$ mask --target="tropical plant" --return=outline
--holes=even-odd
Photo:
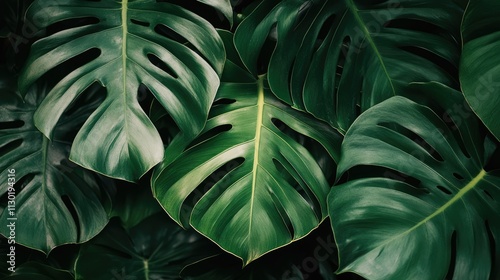
[[[498,107],[500,56],[494,49],[500,45],[500,21],[495,14],[500,4],[492,0],[337,0],[120,0],[5,0],[0,3],[0,168],[0,226],[1,278],[6,279],[464,279],[493,280],[500,278],[500,129]]]

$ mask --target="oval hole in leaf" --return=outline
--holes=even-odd
[[[51,25],[47,27],[47,34],[45,35],[49,36],[61,31],[73,28],[85,26],[99,23],[101,21],[96,17],[85,17],[83,18],[76,18],[58,21],[58,22]]]
[[[16,185],[16,192],[19,193],[34,179],[36,174],[32,173],[28,173],[17,180]]]
[[[178,75],[177,74],[170,66],[160,59],[155,55],[150,53],[147,56],[149,60],[153,65],[162,70],[169,75],[176,79],[178,78]]]
[[[160,24],[155,26],[154,31],[170,39],[180,43],[183,44],[189,43],[189,41],[179,34],[172,29],[164,25]]]
[[[437,186],[438,189],[444,193],[448,195],[451,195],[452,193],[451,191],[446,188],[442,186]]]
[[[395,170],[390,169],[385,167],[378,166],[356,165],[350,169],[346,172],[344,174],[336,184],[338,185],[347,181],[370,177],[380,177],[381,173],[383,178],[388,178],[405,183],[427,194],[432,193],[426,188],[421,186],[421,181],[413,177]]]
[[[458,77],[458,69],[453,62],[451,62],[436,54],[426,49],[420,48],[421,47],[409,46],[402,46],[398,48],[400,49],[418,56],[424,58],[429,61],[440,67],[440,68],[444,70],[452,77]]]
[[[23,139],[17,139],[1,147],[0,148],[0,157],[1,157],[14,150],[19,147],[23,143]]]
[[[213,128],[204,133],[198,137],[192,142],[190,144],[186,149],[186,150],[214,137],[221,133],[229,131],[232,127],[232,125],[230,124],[225,124]]]
[[[232,104],[236,102],[236,100],[227,98],[223,98],[215,100],[214,104],[213,102],[213,107],[221,105],[227,105]]]
[[[77,238],[79,241],[80,237],[80,223],[79,219],[78,214],[70,198],[66,195],[62,195],[61,198],[66,207],[69,211],[70,212],[72,217],[75,222]]]
[[[316,52],[321,46],[323,42],[326,38],[331,32],[335,32],[336,30],[333,26],[336,16],[335,14],[332,14],[325,19],[316,38],[315,44],[314,47],[314,52]]]
[[[63,79],[69,72],[73,72],[75,70],[99,57],[101,53],[101,50],[97,48],[91,48],[73,57],[53,68],[49,71],[44,74],[40,79],[40,81],[59,81]]]
[[[451,252],[449,269],[447,275],[446,279],[453,279],[454,269],[455,271],[456,257],[457,237],[456,231],[455,230],[452,234],[451,241]]]
[[[134,19],[130,19],[130,21],[134,24],[140,25],[145,27],[149,27],[150,25],[150,23]]]
[[[11,129],[21,128],[25,123],[24,121],[20,120],[13,120],[15,121],[4,122],[0,122],[0,130]]]
[[[149,109],[154,99],[154,97],[151,93],[149,89],[143,84],[141,83],[138,89],[137,100],[141,106],[144,112],[147,112]]]
[[[457,173],[453,173],[453,176],[459,180],[463,180],[464,179],[461,175]]]
[[[493,200],[495,200],[493,196],[486,190],[483,189],[483,191],[487,196]]]
[[[429,144],[425,140],[415,133],[397,123],[393,122],[389,123],[384,122],[377,125],[387,128],[405,136],[406,137],[410,139],[415,143],[420,146],[432,157],[437,161],[444,162],[444,161],[441,155]]]

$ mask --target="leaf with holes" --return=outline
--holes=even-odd
[[[340,272],[353,271],[368,279],[499,279],[500,268],[497,264],[500,252],[500,171],[485,171],[485,167],[496,147],[494,143],[479,128],[480,121],[472,114],[465,114],[460,110],[442,109],[468,106],[461,94],[441,84],[432,84],[414,85],[416,96],[432,97],[437,103],[421,105],[404,97],[394,97],[368,110],[355,121],[346,135],[342,147],[342,157],[338,167],[338,176],[354,168],[370,167],[373,172],[363,174],[341,185],[333,187],[329,197],[329,211],[336,240],[339,250]]]
[[[33,123],[33,114],[47,91],[42,87],[35,87],[30,90],[23,101],[16,93],[15,79],[2,73],[0,83],[0,105],[0,173],[5,175],[5,183],[1,184],[0,193],[2,197],[15,200],[15,204],[4,208],[0,215],[0,222],[6,226],[11,222],[10,218],[17,218],[15,230],[16,242],[47,253],[55,247],[64,244],[86,242],[102,230],[108,221],[111,185],[104,187],[104,182],[96,175],[68,161],[70,144],[66,139],[71,127],[82,124],[74,121],[89,115],[90,105],[80,107],[70,116],[74,122],[67,121],[69,117],[63,117],[55,132],[52,142],[37,130]],[[0,233],[5,236],[10,236],[9,228],[4,226],[0,228]]]
[[[46,74],[56,72],[61,65],[72,64],[74,70],[64,75],[52,89],[35,114],[35,124],[49,139],[61,114],[92,84],[97,82],[107,88],[106,98],[81,128],[74,141],[71,151],[71,159],[84,167],[114,178],[135,181],[163,158],[163,146],[160,136],[138,102],[138,88],[142,84],[148,88],[157,100],[170,114],[187,138],[193,138],[203,127],[219,83],[218,75],[221,71],[224,59],[223,44],[213,26],[199,16],[175,4],[150,0],[90,1],[61,0],[48,2],[43,0],[37,0],[28,8],[27,17],[40,28],[64,24],[62,29],[34,43],[20,79],[21,91],[25,92],[32,83]],[[225,1],[203,1],[221,3]]]
[[[235,44],[247,66],[254,74],[258,72],[258,66],[265,58],[265,47],[275,43],[267,70],[270,87],[279,98],[299,109],[304,110],[340,129],[345,132],[358,114],[381,101],[400,92],[411,81],[439,81],[446,84],[457,84],[450,72],[456,71],[459,59],[456,41],[459,36],[456,24],[462,15],[460,7],[450,0],[441,1],[415,0],[392,1],[386,0],[372,2],[352,0],[265,0],[241,24],[236,31]]]
[[[464,15],[461,28],[463,41],[463,49],[460,66],[460,79],[463,92],[469,104],[492,133],[500,140],[500,114],[498,109],[500,105],[500,81],[498,77],[500,76],[500,56],[497,51],[500,46],[500,17],[494,12],[500,10],[500,2],[488,0],[476,0],[474,1],[468,1],[468,5]]]
[[[194,231],[185,231],[176,224],[164,213],[158,213],[145,219],[129,230],[124,229],[117,220],[112,220],[103,232],[90,242],[82,246],[75,267],[76,279],[93,279],[97,280],[124,279],[146,280],[151,279],[179,279],[179,274],[183,267],[218,252],[217,248]]]
[[[342,136],[326,124],[293,109],[277,100],[270,92],[263,76],[256,79],[239,67],[234,59],[226,64],[227,71],[206,125],[201,135],[175,160],[163,164],[153,173],[152,186],[154,195],[174,220],[183,224],[183,213],[187,213],[194,228],[215,242],[225,250],[241,258],[245,265],[264,254],[305,236],[326,217],[326,197],[331,187],[320,165],[308,149],[282,130],[288,129],[314,140],[323,146],[323,154],[327,153],[335,160]],[[230,50],[230,43],[225,46]]]

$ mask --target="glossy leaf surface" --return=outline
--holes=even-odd
[[[359,113],[387,98],[397,94],[411,81],[439,81],[446,84],[457,84],[450,72],[458,65],[459,53],[456,41],[459,35],[457,25],[462,14],[460,7],[452,1],[407,0],[401,1],[385,1],[329,0],[265,0],[239,26],[235,35],[235,44],[245,63],[252,73],[257,74],[259,63],[266,63],[262,54],[268,44],[274,46],[267,70],[270,87],[279,98],[299,109],[306,111],[340,129],[345,132]]]
[[[2,73],[0,80],[0,149],[0,173],[5,175],[5,183],[1,185],[0,194],[8,199],[10,193],[15,205],[12,212],[7,206],[0,214],[0,222],[6,225],[13,221],[8,218],[16,218],[16,242],[37,250],[47,253],[57,246],[70,243],[79,243],[89,240],[102,230],[108,221],[111,185],[104,186],[103,181],[95,174],[72,163],[68,159],[71,144],[67,140],[67,135],[75,125],[81,124],[80,118],[88,116],[88,111],[92,109],[90,105],[80,108],[68,116],[63,117],[55,132],[52,140],[47,139],[33,124],[33,114],[48,90],[41,86],[34,87],[28,92],[23,101],[16,90],[15,79]],[[3,226],[0,231],[4,236],[10,236],[9,227]],[[7,174],[12,174],[13,181],[8,181]]]
[[[171,115],[187,138],[194,137],[202,129],[219,83],[219,77],[224,61],[223,45],[215,29],[203,18],[175,4],[145,0],[104,1],[85,1],[65,0],[50,2],[39,0],[34,2],[28,10],[27,17],[37,24],[37,28],[43,28],[58,23],[69,22],[77,26],[67,25],[61,31],[50,34],[32,45],[30,55],[20,79],[21,91],[25,92],[30,85],[49,71],[56,71],[62,63],[73,64],[74,69],[62,77],[36,111],[35,124],[48,138],[52,138],[54,127],[62,113],[90,85],[96,82],[107,88],[107,96],[81,128],[72,145],[71,159],[84,167],[112,177],[132,181],[136,181],[163,158],[163,146],[160,136],[138,102],[138,89],[141,84],[146,86],[158,101]],[[84,61],[76,62],[78,57],[86,57]]]
[[[466,119],[460,111],[442,111],[450,105],[467,106],[461,94],[440,84],[432,83],[418,86],[417,96],[433,97],[439,105],[421,105],[403,97],[394,97],[368,110],[358,118],[348,132],[342,145],[342,158],[339,164],[338,174],[342,174],[354,167],[366,166],[372,170],[370,177],[367,171],[355,179],[333,188],[329,196],[329,209],[336,240],[339,250],[340,272],[353,271],[368,279],[458,279],[496,279],[499,275],[498,259],[500,251],[500,244],[496,241],[500,233],[500,172],[484,169],[495,148],[493,143],[479,128],[479,120],[471,113]]]
[[[337,159],[341,135],[326,124],[291,108],[276,99],[267,88],[264,77],[256,79],[239,67],[235,58],[227,63],[224,78],[208,121],[200,137],[172,162],[166,161],[154,173],[152,183],[153,193],[170,216],[179,223],[183,225],[186,212],[192,226],[227,251],[241,258],[246,264],[268,252],[305,236],[326,217],[326,199],[330,186],[320,164],[306,147],[283,131],[287,129],[313,140],[333,159]]]
[[[460,79],[463,92],[468,102],[474,111],[497,139],[500,139],[500,114],[498,109],[500,106],[500,57],[498,50],[500,47],[500,19],[495,11],[500,10],[500,2],[488,0],[474,0],[469,2],[463,18],[461,29],[463,41],[463,47],[460,68]]]

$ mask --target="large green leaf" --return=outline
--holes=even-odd
[[[183,267],[193,262],[206,257],[217,252],[215,246],[203,238],[193,230],[185,231],[167,217],[166,213],[158,213],[147,218],[137,225],[127,231],[114,219],[101,234],[90,242],[83,245],[75,266],[76,279],[92,279],[96,280],[123,279],[147,280],[160,279],[179,279],[179,274]]]
[[[93,173],[69,162],[68,157],[71,144],[65,139],[73,126],[82,124],[80,118],[88,116],[88,111],[92,109],[91,103],[76,110],[71,115],[63,117],[55,132],[52,142],[37,130],[33,123],[33,114],[46,93],[46,88],[37,86],[29,91],[23,101],[16,91],[15,78],[1,73],[0,78],[0,172],[5,179],[0,188],[0,195],[6,198],[9,193],[15,195],[15,210],[11,212],[5,207],[0,214],[0,221],[4,226],[12,222],[11,218],[16,218],[16,242],[47,253],[55,247],[63,244],[84,242],[90,239],[103,229],[108,221],[109,203],[110,199],[108,191],[112,185],[107,185]],[[13,190],[9,190],[7,175],[13,168],[16,182]],[[0,233],[5,236],[10,236],[9,227],[1,226]]]
[[[84,167],[112,177],[134,182],[163,158],[163,146],[160,136],[138,102],[138,88],[142,84],[148,88],[157,100],[169,113],[188,139],[201,132],[219,83],[218,73],[222,70],[224,55],[222,42],[214,28],[205,20],[193,13],[175,4],[150,0],[90,1],[61,0],[48,2],[37,0],[28,8],[27,19],[33,19],[39,29],[53,24],[67,22],[63,29],[34,43],[28,60],[20,79],[21,89],[24,93],[32,83],[51,70],[57,71],[58,66],[82,54],[90,61],[77,65],[54,86],[47,97],[40,105],[35,115],[35,125],[50,139],[58,119],[71,103],[88,87],[96,81],[108,89],[106,98],[81,128],[74,141],[71,151],[71,159]],[[221,3],[225,1],[202,1]]]
[[[500,57],[498,50],[500,47],[500,18],[496,12],[500,9],[500,2],[491,0],[475,0],[469,2],[463,18],[461,29],[463,41],[463,51],[460,64],[460,79],[463,92],[468,102],[474,111],[480,118],[496,138],[500,140],[500,114],[498,109],[500,106]]]
[[[358,168],[357,178],[341,185],[333,187],[329,197],[329,211],[336,240],[339,250],[340,272],[353,271],[369,279],[493,279],[499,278],[500,236],[500,173],[496,171],[485,171],[485,167],[495,147],[479,128],[480,121],[473,114],[463,115],[462,106],[467,106],[462,94],[439,84],[417,85],[416,93],[418,97],[433,98],[439,105],[432,104],[422,105],[403,97],[394,97],[368,110],[355,121],[346,135],[342,147],[342,157],[338,167],[339,176],[352,168]],[[451,107],[461,110],[445,110]],[[367,166],[362,173],[358,170]]]
[[[280,129],[281,125],[307,138],[313,139],[323,146],[323,153],[337,159],[341,135],[326,124],[291,108],[277,100],[270,92],[263,76],[256,79],[246,72],[234,60],[227,63],[224,79],[206,125],[200,137],[175,160],[165,162],[153,173],[152,186],[154,195],[173,219],[182,224],[183,220],[182,210],[187,206],[191,225],[225,250],[241,258],[245,265],[265,253],[303,237],[316,227],[326,216],[326,199],[330,186],[320,164],[304,145]]]
[[[376,1],[338,0],[265,0],[239,26],[235,35],[235,44],[245,63],[252,73],[257,73],[257,67],[264,56],[267,37],[274,45],[267,72],[271,89],[282,100],[321,119],[325,120],[335,127],[345,131],[357,116],[359,110],[364,111],[371,106],[391,96],[396,95],[411,81],[438,81],[448,84],[457,84],[449,73],[458,63],[458,48],[456,42],[459,35],[455,24],[460,21],[461,8],[452,1],[409,0],[397,1],[388,0]]]

